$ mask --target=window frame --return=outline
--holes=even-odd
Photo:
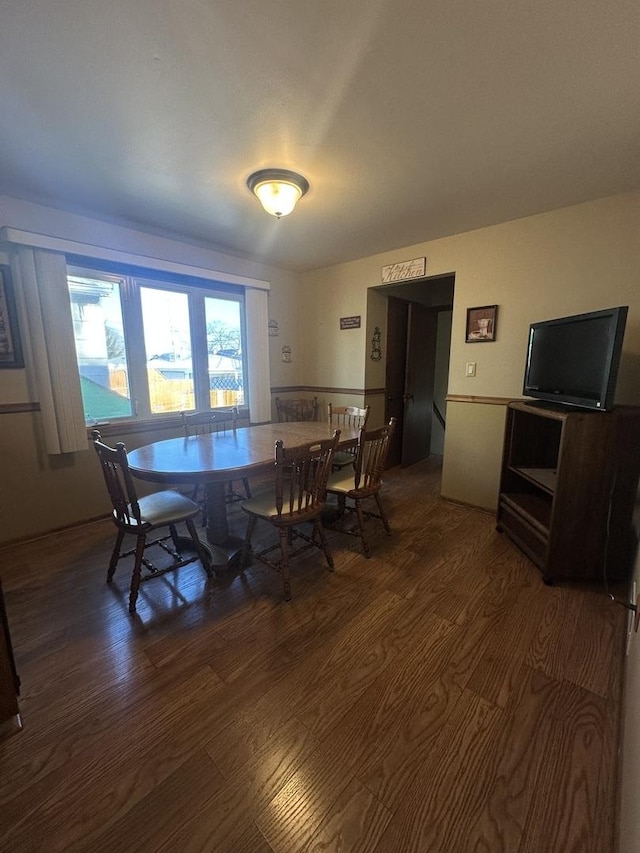
[[[119,417],[109,417],[108,422],[118,427],[172,424],[180,415],[179,411],[167,412],[152,412],[148,378],[141,291],[142,287],[184,294],[188,297],[188,308],[194,393],[194,411],[205,411],[223,407],[211,406],[211,393],[208,366],[208,355],[206,327],[206,298],[230,300],[239,304],[243,392],[243,403],[239,408],[243,416],[249,412],[249,369],[247,361],[247,332],[245,288],[241,286],[156,270],[150,270],[109,263],[87,263],[85,259],[76,261],[69,258],[67,264],[67,277],[79,276],[119,282],[124,340],[132,414]],[[94,422],[85,418],[87,429],[96,426]]]

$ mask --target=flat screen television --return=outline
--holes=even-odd
[[[615,389],[628,310],[627,305],[613,308],[533,323],[530,327],[523,390],[524,395],[560,405],[607,411],[613,408]]]

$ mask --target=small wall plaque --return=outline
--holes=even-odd
[[[415,259],[383,266],[381,279],[382,283],[389,283],[396,282],[423,277],[426,272],[426,257]]]
[[[361,314],[356,316],[346,317],[340,317],[340,330],[351,329],[361,328]]]

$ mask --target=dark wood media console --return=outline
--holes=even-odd
[[[609,413],[562,409],[534,403],[512,402],[508,407],[496,529],[507,534],[535,563],[548,583],[561,579],[602,580],[614,581],[628,578],[631,569],[635,545],[632,518],[640,473],[640,407],[618,407]]]
[[[19,693],[20,681],[16,670],[5,607],[1,581],[0,582],[0,737],[10,732],[3,725],[7,720],[15,719],[15,724],[12,730],[16,730],[22,727],[17,697]]]

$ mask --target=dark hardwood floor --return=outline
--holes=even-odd
[[[143,585],[135,618],[127,614],[129,566],[120,565],[113,586],[104,583],[115,530],[108,520],[1,551],[0,569],[22,688],[20,701],[24,730],[0,741],[0,851],[214,851],[218,853],[274,853],[359,850],[368,853],[612,853],[625,612],[611,604],[600,587],[578,583],[545,587],[536,568],[496,529],[493,516],[440,500],[437,461],[387,473],[383,494],[394,533],[391,538],[375,527],[370,561],[362,557],[357,539],[330,533],[336,569],[328,573],[319,551],[293,564],[293,599],[283,602],[279,577],[262,566],[208,582],[198,563]],[[242,512],[233,508],[233,524],[244,527]]]

